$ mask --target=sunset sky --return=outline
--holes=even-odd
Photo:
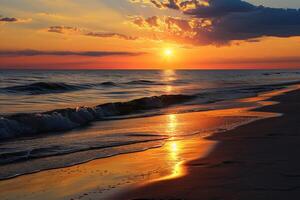
[[[249,0],[245,1],[237,0],[25,0],[0,0],[0,68],[71,69],[128,69],[168,69],[230,69],[239,68],[243,69],[252,68],[300,68],[300,0]]]

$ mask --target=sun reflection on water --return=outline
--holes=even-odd
[[[169,85],[168,84],[165,88],[165,92],[169,94],[173,92],[173,86]]]
[[[178,125],[178,123],[177,116],[174,114],[169,114],[168,116],[167,114],[167,119],[166,132],[172,137],[174,137],[176,133]]]
[[[172,81],[176,80],[177,79],[176,76],[176,71],[174,70],[163,70],[162,72],[162,76],[163,80],[166,84],[165,89],[164,87],[164,91],[168,94],[172,93],[173,91],[174,93],[174,86],[172,85]]]
[[[178,122],[177,115],[175,114],[170,114],[166,116],[167,118],[166,131],[168,135],[169,133],[170,139],[170,140],[166,146],[167,155],[167,159],[169,160],[171,167],[171,174],[168,176],[163,178],[163,179],[167,179],[174,178],[181,175],[183,170],[181,164],[182,164],[182,160],[180,154],[183,147],[181,142],[180,140],[176,140],[176,135],[178,131]]]
[[[170,82],[176,80],[176,71],[174,70],[167,69],[169,70],[164,70],[162,75],[164,79],[164,81],[166,81]]]
[[[183,162],[180,155],[182,146],[181,147],[180,141],[177,141],[173,140],[175,141],[170,141],[167,148],[168,150],[168,158],[170,162],[171,166],[171,174],[168,176],[163,178],[165,179],[169,179],[177,177],[182,175],[183,174],[183,170],[182,163]]]

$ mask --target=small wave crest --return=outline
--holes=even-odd
[[[43,133],[69,130],[86,125],[93,121],[104,120],[109,117],[132,114],[148,110],[162,108],[192,100],[196,96],[186,95],[164,95],[160,96],[147,97],[125,102],[110,103],[99,105],[95,107],[85,107],[69,108],[50,111],[42,113],[15,114],[13,115],[0,117],[0,139],[5,139],[35,135]]]
[[[159,82],[147,80],[136,80],[128,82],[125,84],[132,85],[164,85],[164,84]]]
[[[102,86],[109,86],[107,87],[112,86],[118,86],[118,84],[114,82],[108,81],[107,82],[103,82],[99,84]]]
[[[86,88],[86,86],[82,85],[80,86],[63,83],[57,82],[37,82],[32,84],[13,86],[4,88],[1,89],[8,92],[20,92],[32,94],[36,95],[39,94],[58,93],[78,90]]]
[[[11,93],[24,93],[32,95],[38,95],[56,93],[61,93],[75,91],[79,90],[88,89],[95,87],[101,86],[102,87],[115,87],[125,85],[163,85],[163,83],[147,80],[134,80],[136,81],[132,81],[124,83],[117,83],[110,81],[103,82],[95,84],[69,84],[61,82],[37,82],[29,84],[19,85],[1,88],[0,89],[2,91],[8,92]]]
[[[137,139],[133,141],[125,141],[99,142],[95,144],[89,145],[68,145],[70,146],[50,145],[48,146],[35,148],[35,147],[29,149],[19,150],[4,152],[0,152],[0,164],[7,164],[11,163],[24,161],[32,159],[41,158],[51,156],[55,156],[62,155],[79,152],[82,151],[97,150],[106,148],[117,147],[142,143],[152,142],[159,141],[166,139],[166,137],[158,136],[155,138],[149,138],[150,136],[148,138],[142,139]]]

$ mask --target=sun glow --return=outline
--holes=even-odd
[[[164,50],[164,56],[169,58],[170,57],[173,55],[173,50],[169,48],[168,48]]]

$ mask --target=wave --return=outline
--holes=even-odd
[[[7,139],[19,137],[30,136],[50,132],[65,131],[84,126],[94,121],[103,120],[107,119],[109,117],[133,114],[144,111],[154,109],[164,108],[172,105],[186,102],[195,98],[197,96],[187,95],[163,95],[159,96],[147,97],[125,102],[120,102],[103,104],[93,107],[82,107],[61,109],[40,113],[30,113],[9,115],[0,117],[0,139]]]
[[[13,86],[8,87],[0,88],[1,91],[4,91],[12,93],[26,93],[30,95],[38,95],[56,93],[61,93],[74,91],[93,88],[94,87],[102,86],[103,87],[115,87],[125,85],[163,85],[163,83],[155,82],[156,81],[142,80],[134,80],[136,81],[132,81],[124,83],[117,83],[109,81],[99,83],[95,84],[81,84],[79,85],[69,84],[61,82],[37,82],[29,84]]]
[[[150,149],[162,147],[164,143],[164,139],[154,139],[150,140],[144,140],[120,143],[115,146],[109,147],[95,147],[84,149],[77,149],[70,153],[66,152],[60,152],[56,149],[51,147],[43,149],[47,150],[54,151],[50,156],[44,155],[32,155],[31,151],[20,151],[20,157],[18,157],[17,152],[12,152],[11,155],[3,156],[4,160],[0,160],[0,164],[4,166],[10,166],[11,163],[14,163],[13,168],[5,167],[0,173],[0,180],[10,179],[27,174],[37,173],[42,171],[67,167],[85,163],[93,160],[102,158],[106,158],[118,155],[145,151]],[[33,166],[31,162],[27,162],[32,159],[39,159],[38,163]],[[56,158],[56,156],[60,156],[59,158],[62,158],[61,156],[67,156],[59,160],[63,160],[63,162],[59,162]],[[26,161],[21,164],[21,169],[18,165],[14,165],[18,162],[23,162],[21,161]],[[82,156],[81,152],[91,152],[92,149],[95,153],[87,153]],[[127,145],[138,145],[136,146],[131,146],[131,148],[126,148]],[[109,151],[103,150],[104,148],[109,148]],[[73,154],[75,156],[68,156]],[[65,149],[65,146],[61,147]]]
[[[118,84],[114,82],[106,81],[108,82],[103,82],[99,84],[102,86],[118,86]]]
[[[132,85],[164,85],[164,84],[159,82],[147,80],[142,80],[142,79],[140,80],[136,80],[125,83],[125,84]]]
[[[22,113],[4,116],[0,116],[0,140],[28,136],[38,135],[43,133],[65,131],[84,126],[94,121],[126,118],[138,115],[139,116],[145,116],[148,114],[144,112],[153,109],[165,108],[175,104],[185,103],[189,101],[194,105],[207,104],[225,100],[227,100],[255,96],[257,93],[269,91],[298,83],[299,81],[292,82],[266,85],[261,85],[238,88],[217,89],[203,90],[199,93],[191,95],[165,95],[141,98],[126,102],[107,103],[92,107],[82,107],[61,109],[40,113]]]
[[[14,86],[2,88],[1,89],[5,91],[12,92],[17,92],[28,93],[34,95],[42,94],[55,93],[60,93],[69,91],[73,91],[87,88],[87,86],[83,85],[78,86],[59,82],[37,82],[35,83],[23,85]]]
[[[290,72],[283,71],[279,72],[266,72],[262,74],[266,76],[279,75],[294,74],[300,74],[300,72],[292,72],[294,71]]]
[[[0,164],[7,164],[11,163],[24,161],[32,159],[41,158],[52,156],[64,155],[67,154],[79,152],[84,151],[96,150],[115,147],[119,147],[136,144],[143,143],[161,141],[167,139],[166,137],[158,135],[152,135],[152,138],[146,138],[138,139],[131,141],[116,141],[110,142],[108,141],[91,145],[74,145],[64,146],[56,145],[37,148],[28,149],[20,150],[5,152],[0,152]]]

